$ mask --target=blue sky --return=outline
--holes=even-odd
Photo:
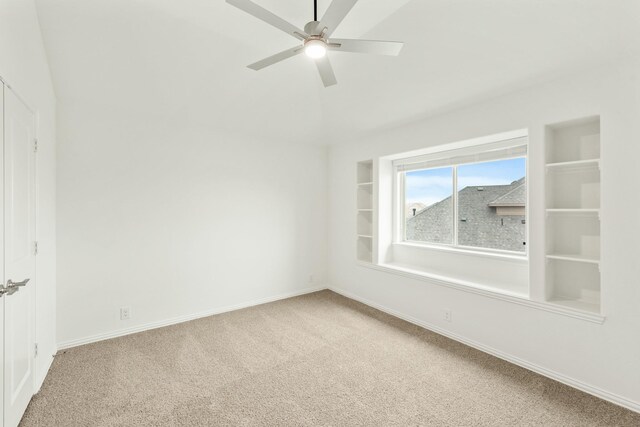
[[[526,162],[525,158],[518,158],[458,166],[458,190],[467,186],[490,185],[506,185],[525,176]],[[406,203],[412,203],[420,202],[428,206],[450,196],[452,192],[452,168],[440,168],[434,169],[406,172]]]

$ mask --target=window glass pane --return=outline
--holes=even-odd
[[[525,252],[525,215],[526,187],[525,178],[527,161],[523,158],[519,158],[463,165],[458,166],[458,244],[465,246]]]
[[[452,201],[453,189],[453,167],[440,168],[414,171],[405,173],[405,240],[435,243],[453,244],[453,205]]]

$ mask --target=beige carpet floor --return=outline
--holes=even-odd
[[[185,426],[256,425],[284,426],[331,425],[403,426],[416,425],[447,426],[640,426],[640,415],[586,394],[328,291],[316,293],[75,348],[59,353],[40,393],[35,395],[20,426]]]

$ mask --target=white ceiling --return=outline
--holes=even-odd
[[[36,0],[58,99],[65,101],[82,101],[135,114],[148,115],[255,135],[268,139],[332,143],[518,89],[540,81],[640,54],[640,0],[361,0],[334,35],[338,37],[361,37],[405,41],[405,47],[398,58],[332,52],[331,58],[339,84],[325,90],[310,59],[300,55],[258,72],[247,69],[246,65],[297,44],[293,38],[226,4],[223,0]],[[312,0],[253,0],[300,27],[312,18]],[[319,0],[320,17],[329,0]]]

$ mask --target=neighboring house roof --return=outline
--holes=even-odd
[[[465,187],[458,192],[458,243],[465,246],[470,246],[523,251],[525,235],[524,215],[518,215],[498,216],[496,208],[507,206],[524,206],[526,193],[525,180],[523,178],[507,185],[473,186]],[[417,241],[428,241],[434,243],[452,243],[452,223],[451,219],[452,197],[450,196],[425,208],[406,221],[406,233],[407,239]]]
[[[512,206],[519,207],[524,207],[526,200],[526,193],[525,178],[521,178],[520,180],[514,181],[511,186],[517,185],[512,190],[492,201],[488,205],[492,207]]]
[[[463,194],[465,198],[469,197],[473,199],[468,201],[473,205],[477,206],[481,204],[485,204],[492,207],[501,206],[525,206],[526,194],[525,178],[524,177],[507,185],[475,186],[466,186],[458,192],[459,198]],[[417,211],[415,217],[426,214],[429,210],[437,210],[442,205],[449,205],[451,202],[451,195],[447,198],[428,206],[421,210]]]

